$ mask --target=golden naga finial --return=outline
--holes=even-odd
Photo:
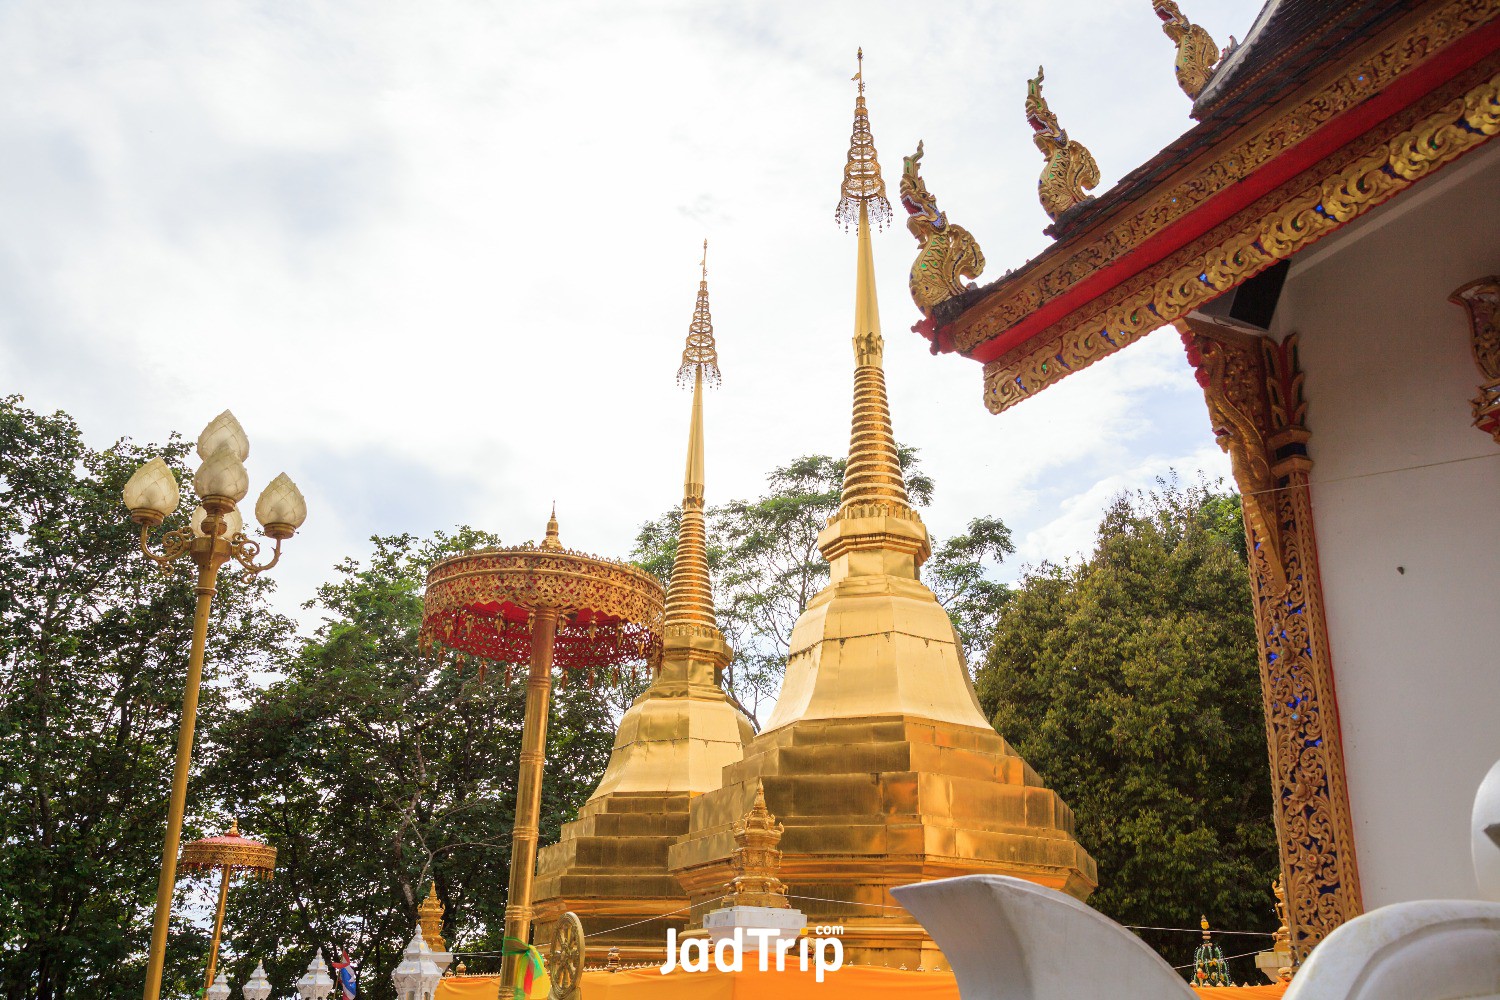
[[[891,219],[891,209],[886,193],[871,132],[864,95],[864,83],[862,69],[862,47],[857,54],[859,69],[852,79],[859,82],[855,108],[853,130],[841,190],[841,197],[834,216],[847,230],[857,224],[862,206],[870,223],[880,227]]]
[[[933,309],[939,304],[963,292],[967,288],[961,278],[976,279],[983,272],[985,261],[977,241],[962,227],[949,223],[945,213],[938,209],[936,198],[928,191],[920,174],[920,162],[924,154],[924,144],[920,140],[915,154],[904,158],[904,167],[900,185],[900,201],[909,214],[907,228],[920,244],[919,253],[911,269],[909,285],[913,300],[925,318],[912,329],[931,337],[933,322]]]
[[[1043,68],[1039,66],[1037,77],[1029,80],[1025,108],[1026,120],[1034,131],[1033,142],[1047,159],[1038,183],[1041,205],[1054,222],[1069,209],[1092,199],[1084,192],[1100,183],[1100,171],[1092,155],[1080,142],[1070,139],[1042,95]]]
[[[444,908],[437,894],[435,882],[430,887],[429,894],[418,907],[418,916],[423,938],[428,947],[435,952],[445,952],[446,948],[441,934]]]
[[[706,274],[707,238],[703,243],[700,286],[690,327],[677,376],[679,385],[690,386],[699,374],[711,385],[717,386],[721,381],[710,309]]]
[[[1196,100],[1207,84],[1221,58],[1219,47],[1205,29],[1189,21],[1182,13],[1174,0],[1152,0],[1153,10],[1163,23],[1163,31],[1176,45],[1175,73],[1180,87],[1189,98]]]
[[[783,853],[778,848],[784,829],[766,807],[763,784],[758,781],[756,796],[751,808],[734,826],[733,837],[736,844],[730,864],[736,873],[729,890],[735,895],[734,905],[789,908],[786,885],[778,878]]]
[[[547,524],[545,537],[538,547],[542,549],[559,550],[563,548],[559,538],[559,528],[555,510],[555,501],[554,501],[549,519]]]

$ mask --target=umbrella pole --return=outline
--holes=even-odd
[[[504,915],[505,937],[529,945],[532,917],[532,893],[539,833],[540,800],[551,690],[551,672],[558,615],[556,609],[537,609],[534,614],[515,818],[513,828],[509,890]],[[525,955],[505,955],[502,967],[502,981],[508,990],[514,982]]]
[[[227,900],[227,892],[229,883],[230,869],[225,866],[222,876],[214,927],[207,966],[207,973],[205,981],[205,991],[213,985],[220,942],[222,926]]]

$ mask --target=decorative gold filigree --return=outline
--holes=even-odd
[[[721,379],[710,309],[706,273],[706,258],[708,242],[705,238],[703,243],[702,274],[693,316],[677,376],[679,384],[685,386],[692,384],[697,375],[701,375],[709,384],[717,386]]]
[[[1272,486],[1258,497],[1277,534],[1268,538],[1245,496],[1245,519],[1273,790],[1273,806],[1288,901],[1289,948],[1297,961],[1339,925],[1362,912],[1334,682],[1318,568],[1308,483],[1311,464],[1306,448],[1309,435],[1302,421],[1306,410],[1294,336],[1281,343],[1195,322],[1183,338],[1200,378],[1211,413],[1238,412],[1249,426],[1246,447],[1229,450],[1237,479],[1256,480],[1269,466]],[[1260,454],[1254,456],[1250,441],[1259,441]],[[1240,467],[1249,459],[1254,469]]]
[[[1465,308],[1470,322],[1472,354],[1483,381],[1478,387],[1478,394],[1472,402],[1474,426],[1500,442],[1500,276],[1491,276],[1465,284],[1452,293],[1450,301]]]
[[[1047,159],[1038,182],[1039,197],[1043,208],[1054,222],[1069,209],[1092,199],[1084,191],[1094,188],[1100,181],[1099,169],[1090,151],[1076,140],[1070,139],[1042,95],[1043,69],[1039,66],[1037,76],[1029,81],[1024,108],[1027,122],[1034,130],[1033,142]]]
[[[847,230],[857,224],[862,205],[866,210],[869,223],[882,228],[891,218],[891,208],[887,198],[870,127],[864,93],[864,83],[862,69],[862,47],[857,52],[859,68],[853,79],[858,81],[858,87],[853,127],[841,189],[841,197],[834,216]]]
[[[178,864],[179,873],[205,872],[222,870],[245,873],[266,878],[272,878],[277,852],[276,848],[240,834],[235,820],[227,833],[198,840],[184,846]]]
[[[735,874],[728,888],[733,895],[733,905],[779,908],[789,908],[786,885],[778,878],[783,854],[778,848],[784,829],[766,807],[763,784],[758,782],[756,795],[752,806],[733,828],[734,848],[730,863]]]
[[[1152,196],[1123,202],[1116,210],[1117,220],[1070,251],[1041,259],[1012,281],[953,321],[947,329],[957,350],[966,353],[1009,329],[1031,313],[1137,249],[1140,243],[1280,156],[1337,117],[1370,99],[1408,71],[1426,62],[1497,16],[1492,0],[1451,0],[1286,110],[1246,129],[1243,137],[1203,157],[1204,163]]]
[[[1075,314],[1055,328],[985,366],[986,406],[996,414],[1051,384],[1171,322],[1409,187],[1413,180],[1471,150],[1500,131],[1500,76],[1492,76],[1433,110],[1425,104],[1396,119],[1407,124],[1391,138],[1381,139],[1378,132],[1342,149],[1338,154],[1263,198],[1195,242],[1121,285],[1116,293]]]
[[[909,214],[907,228],[920,244],[919,253],[911,268],[909,286],[913,300],[925,318],[914,330],[930,334],[933,307],[969,288],[961,279],[975,279],[983,272],[985,261],[979,245],[963,227],[949,223],[946,214],[938,209],[936,198],[927,189],[919,171],[924,149],[921,140],[914,155],[905,158],[899,198]]]
[[[1181,12],[1175,0],[1153,0],[1153,10],[1163,23],[1163,31],[1176,45],[1175,73],[1180,87],[1191,99],[1196,99],[1205,87],[1220,59],[1220,49],[1204,28],[1189,21]]]

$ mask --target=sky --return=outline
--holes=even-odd
[[[710,294],[724,385],[706,398],[708,502],[757,496],[767,471],[802,454],[845,452],[850,418],[855,241],[833,221],[852,120],[854,48],[863,45],[870,120],[893,205],[903,157],[925,139],[924,178],[946,212],[981,242],[991,281],[1048,246],[1035,185],[1042,164],[1022,115],[1026,79],[1046,64],[1045,94],[1069,134],[1092,149],[1108,187],[1192,124],[1172,70],[1174,51],[1146,0],[958,3],[462,2],[112,2],[9,0],[0,12],[0,393],[20,392],[33,409],[72,413],[91,445],[189,435],[227,406],[250,436],[251,496],[283,470],[305,491],[311,515],[275,570],[277,609],[314,624],[302,605],[344,556],[364,556],[369,536],[477,525],[514,544],[540,535],[553,499],[568,546],[623,558],[641,524],[679,502],[690,397],[674,381],[696,294],[701,241],[708,237]],[[905,283],[917,247],[899,220],[874,239],[893,424],[938,485],[924,520],[939,539],[979,515],[1000,515],[1020,547],[997,575],[1086,552],[1109,499],[1175,469],[1185,481],[1229,475],[1175,333],[1165,329],[997,417],[983,407],[980,364],[927,351]],[[1255,0],[1192,0],[1183,7],[1222,44],[1250,27]]]

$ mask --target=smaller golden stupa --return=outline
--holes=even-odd
[[[442,935],[442,927],[444,908],[437,894],[435,882],[430,887],[429,894],[418,907],[418,917],[424,941],[430,950],[439,953],[447,952]]]
[[[689,897],[667,867],[668,849],[687,829],[690,800],[719,786],[723,767],[741,759],[743,744],[753,736],[753,725],[721,684],[732,653],[717,625],[709,573],[704,502],[703,386],[720,379],[708,297],[705,241],[703,271],[695,309],[678,374],[680,382],[692,381],[693,399],[678,545],[665,605],[662,662],[655,679],[623,715],[606,771],[576,820],[564,825],[559,842],[542,850],[539,856],[537,890],[537,942],[545,946],[564,911],[576,912],[586,929],[590,960],[603,960],[613,950],[626,962],[662,960],[668,928],[684,929]]]

